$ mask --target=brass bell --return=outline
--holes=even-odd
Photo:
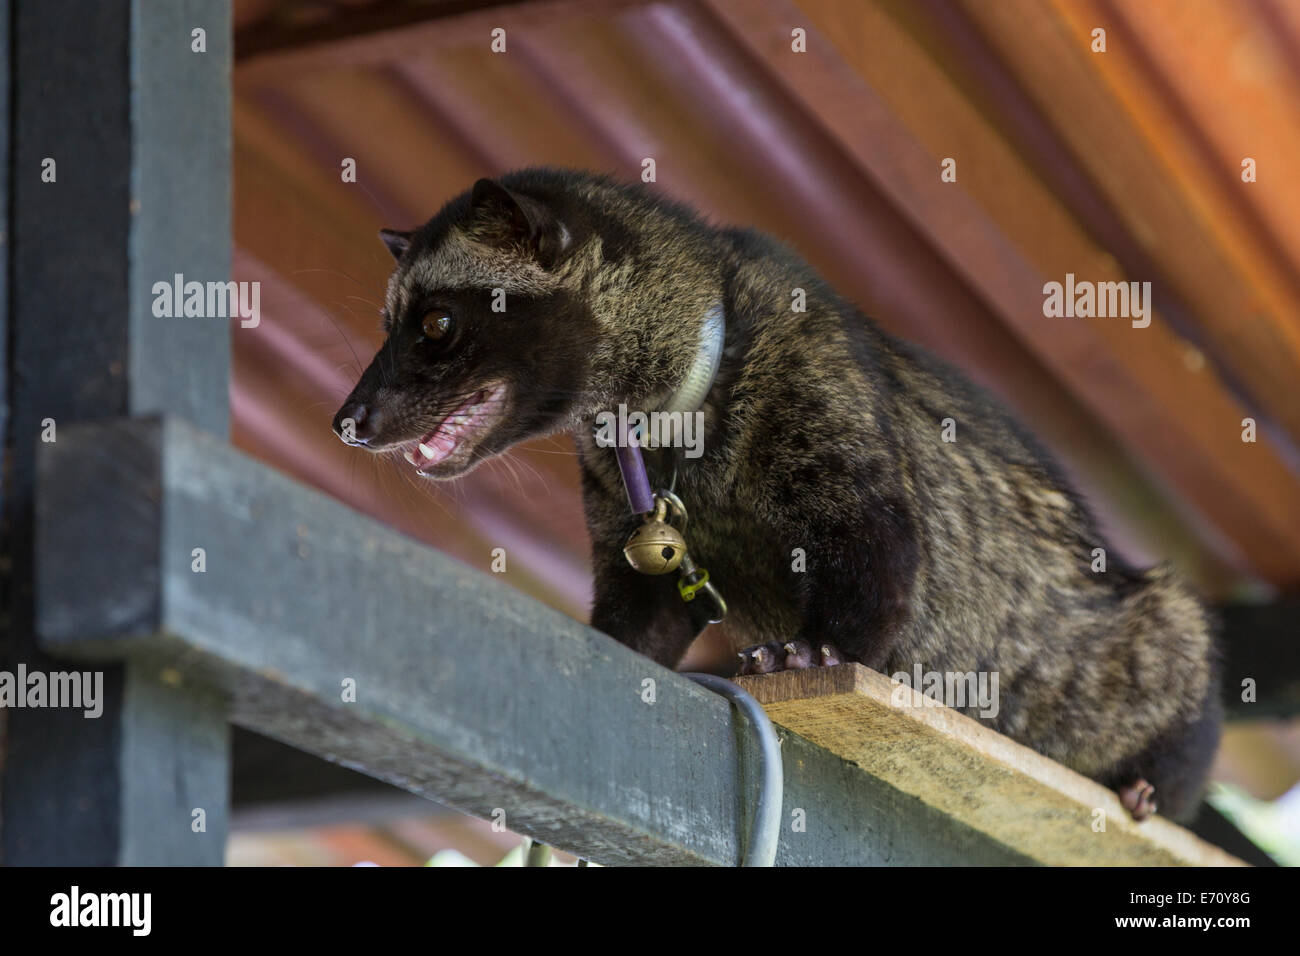
[[[685,555],[687,546],[683,535],[661,518],[661,509],[656,509],[655,516],[648,519],[632,533],[625,546],[624,553],[632,567],[640,573],[651,575],[667,574],[677,569]]]

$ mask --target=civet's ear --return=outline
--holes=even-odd
[[[413,233],[394,230],[385,228],[380,230],[379,236],[395,260],[399,260],[409,247]]]
[[[471,195],[470,233],[475,239],[495,245],[521,247],[533,255],[544,268],[552,267],[569,244],[569,233],[545,203],[509,189],[491,179],[483,178],[475,182]]]

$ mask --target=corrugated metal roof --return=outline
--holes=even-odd
[[[1300,7],[1282,2],[1047,0],[881,2],[750,0],[650,3],[568,0],[500,5],[249,1],[237,3],[234,133],[236,277],[263,280],[262,327],[234,330],[233,438],[256,455],[483,569],[497,546],[507,548],[511,583],[582,618],[590,591],[575,459],[567,439],[532,444],[453,486],[415,485],[404,470],[345,448],[330,434],[329,417],[380,340],[377,313],[390,261],[374,233],[421,222],[476,178],[530,163],[577,166],[638,178],[645,158],[656,160],[657,187],[720,220],[756,226],[786,239],[888,329],[934,349],[1002,396],[1051,447],[1095,505],[1112,540],[1137,562],[1174,557],[1212,597],[1300,584],[1300,226]],[[1157,312],[1150,329],[1120,321],[1045,319],[1042,284],[1065,277],[1152,282]],[[1259,442],[1241,442],[1242,418],[1259,420]],[[358,182],[340,180],[343,158],[357,160]],[[956,160],[957,182],[940,180],[943,159]],[[490,50],[495,27],[506,29],[506,53]],[[794,29],[806,30],[807,52],[791,50]],[[1255,160],[1258,181],[1242,181],[1245,159]],[[716,643],[694,665],[723,652]]]

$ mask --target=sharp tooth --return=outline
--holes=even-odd
[[[422,443],[418,446],[420,451],[426,459],[431,459],[435,457],[435,452],[429,445]]]
[[[405,459],[411,464],[416,464],[417,462],[414,453],[409,450],[404,453]]]

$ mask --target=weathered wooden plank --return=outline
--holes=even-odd
[[[5,498],[8,627],[0,628],[0,652],[5,667],[50,673],[72,669],[38,650],[34,633],[36,449],[55,427],[58,447],[72,422],[166,409],[224,435],[227,418],[227,320],[158,318],[151,311],[153,281],[171,281],[176,271],[198,281],[225,280],[229,271],[225,128],[229,111],[229,5],[216,0],[147,4],[118,0],[88,5],[67,0],[15,0],[11,20],[13,143],[9,227],[12,273],[8,368],[13,404]],[[7,864],[220,863],[225,849],[228,727],[222,709],[193,687],[178,688],[134,664],[107,664],[102,669],[103,712],[89,719],[83,709],[46,707],[10,710],[3,780],[3,856]],[[97,538],[93,523],[61,552],[40,556],[56,564]],[[137,532],[105,542],[129,566]],[[206,29],[207,53],[191,52],[191,29]],[[95,450],[71,467],[94,472]],[[205,830],[194,829],[195,809],[203,809]]]
[[[774,722],[835,753],[922,802],[1043,863],[1055,865],[1235,865],[1241,862],[1165,819],[1156,816],[1140,824],[1133,822],[1112,791],[949,708],[934,705],[919,693],[857,663],[739,679],[741,684],[763,704]],[[1105,830],[1093,829],[1099,819]]]
[[[503,815],[507,827],[603,863],[736,863],[754,796],[755,764],[747,731],[724,700],[621,646],[611,639],[234,452],[215,438],[178,422],[128,421],[71,428],[41,458],[39,605],[43,646],[61,655],[96,660],[127,654],[136,666],[183,686],[213,684],[228,696],[234,722],[483,818]],[[784,740],[785,822],[778,860],[782,864],[1023,863],[1030,859],[793,735]],[[194,548],[204,548],[205,572],[193,572]]]

